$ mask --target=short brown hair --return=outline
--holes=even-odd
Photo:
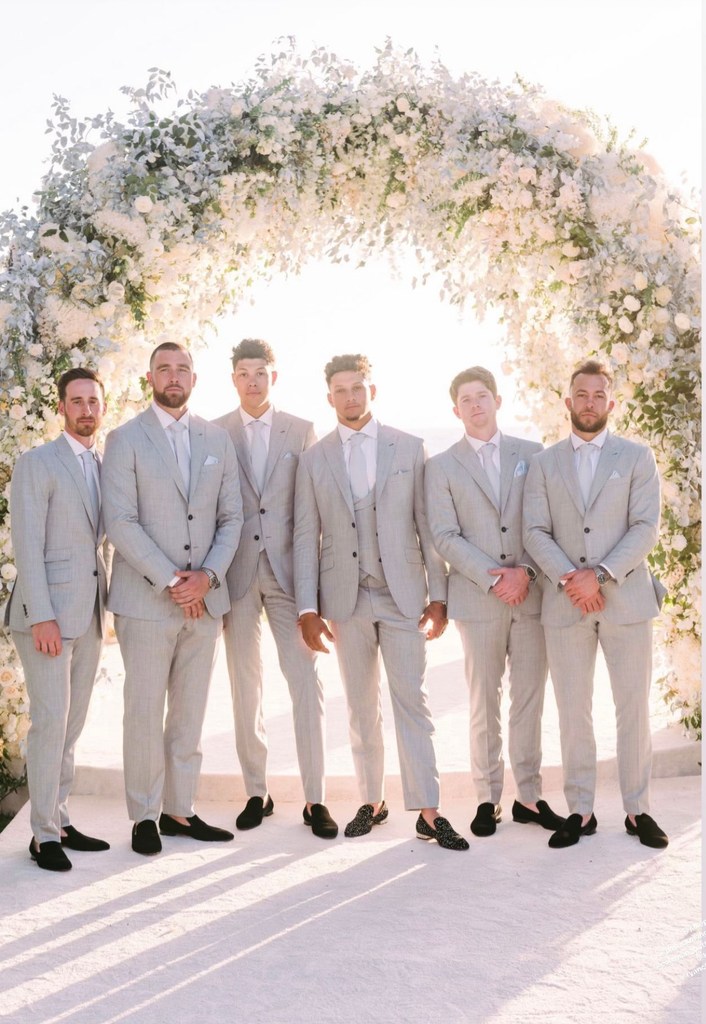
[[[75,380],[84,379],[92,380],[97,383],[101,390],[103,398],[105,398],[105,387],[100,377],[96,371],[86,367],[75,367],[64,372],[57,381],[58,397],[60,402],[65,402],[67,386]]]
[[[602,375],[606,380],[610,390],[612,387],[612,375],[605,364],[595,359],[590,359],[585,361],[575,368],[570,379],[570,390],[578,375],[586,374],[587,375]]]
[[[494,375],[488,370],[480,366],[473,366],[458,373],[452,381],[449,390],[450,395],[455,406],[457,401],[458,391],[463,384],[478,381],[482,383],[492,394],[494,398],[497,398],[498,394],[496,381]]]
[[[170,341],[166,341],[158,345],[153,351],[150,357],[149,364],[151,372],[156,355],[161,351],[181,351],[187,355],[193,368],[193,360],[189,351],[185,346],[179,343]]]
[[[246,338],[233,348],[232,353],[232,362],[233,370],[235,370],[238,361],[242,359],[257,358],[263,359],[267,365],[275,365],[275,356],[272,348],[267,342],[261,339]]]
[[[327,363],[324,371],[327,385],[330,385],[331,379],[333,375],[340,372],[349,371],[357,372],[361,374],[365,380],[370,381],[372,372],[372,366],[367,357],[361,354],[342,354],[344,355],[335,356]]]

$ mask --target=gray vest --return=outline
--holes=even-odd
[[[377,534],[377,522],[375,506],[375,494],[372,490],[367,496],[354,502],[354,506],[358,539],[358,557],[360,580],[368,576],[372,577],[382,585],[386,584],[381,558]]]

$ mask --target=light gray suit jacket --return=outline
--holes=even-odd
[[[236,455],[226,431],[191,414],[189,434],[191,454],[190,490],[188,496],[171,445],[152,408],[107,435],[102,476],[103,508],[106,531],[115,548],[108,605],[113,612],[133,618],[159,620],[171,615],[174,605],[166,590],[176,570],[197,569],[206,564],[223,581],[234,555],[242,528],[242,509]],[[204,604],[213,617],[224,615],[231,606],[226,585],[208,592]]]
[[[531,457],[543,447],[536,442],[500,435],[500,510],[496,506],[489,481],[479,457],[464,437],[446,451],[430,459],[426,466],[425,477],[427,515],[437,550],[450,566],[448,589],[448,616],[453,619],[488,622],[503,617],[504,605],[489,592],[494,579],[489,570],[527,564],[536,569],[535,563],[524,549],[522,534],[522,497]],[[516,610],[520,613],[539,615],[541,603],[541,587],[533,583],[526,599]]]
[[[292,554],[292,541],[294,525],[294,498],[296,474],[300,454],[317,441],[312,422],[275,410],[273,414],[263,490],[260,496],[253,474],[249,446],[239,408],[213,422],[227,431],[233,442],[238,459],[243,506],[244,524],[236,554],[227,575],[231,600],[240,600],[249,589],[255,576],[260,548],[263,542],[273,572],[282,590],[292,598],[294,594]]]
[[[346,621],[353,613],[358,596],[359,570],[357,554],[357,531],[352,496],[339,434],[337,428],[300,456],[296,485],[294,545],[295,598],[298,610],[319,607],[322,617],[335,621]],[[378,537],[383,569],[390,592],[402,615],[411,618],[421,616],[429,593],[430,600],[446,601],[447,592],[445,566],[434,547],[426,515],[424,499],[424,447],[421,439],[380,424],[378,429],[375,497]]]
[[[97,536],[97,525],[93,520],[89,493],[79,461],[63,435],[55,440],[22,454],[16,463],[11,484],[11,530],[17,575],[13,591],[5,607],[4,624],[19,632],[30,632],[33,624],[56,619],[62,637],[69,639],[82,636],[89,628],[98,596],[102,631],[105,624],[105,604],[107,584],[103,547],[104,534]]]
[[[526,547],[548,579],[543,592],[542,622],[547,626],[565,627],[578,622],[582,617],[558,584],[560,579],[568,571],[605,565],[616,579],[602,588],[606,603],[603,613],[606,620],[618,624],[628,624],[647,620],[657,616],[665,590],[650,574],[645,559],[658,540],[660,509],[660,485],[654,455],[648,447],[609,434],[601,451],[586,508],[582,500],[571,439],[567,438],[536,455],[532,461],[525,488],[524,511],[524,535]]]

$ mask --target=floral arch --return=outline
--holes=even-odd
[[[613,365],[624,430],[652,445],[661,470],[665,497],[662,540],[652,559],[671,593],[662,621],[663,684],[689,728],[699,728],[699,338],[699,238],[696,205],[669,187],[651,157],[618,141],[609,124],[590,114],[567,110],[521,82],[507,90],[469,74],[455,80],[443,66],[421,67],[413,53],[399,53],[388,44],[365,73],[321,49],[304,58],[291,49],[258,62],[253,79],[242,86],[189,95],[170,107],[171,77],[153,68],[146,89],[125,89],[133,109],[124,124],[109,114],[79,121],[60,98],[54,104],[52,160],[35,213],[7,212],[0,219],[5,262],[0,279],[0,580],[6,592],[14,579],[7,509],[12,466],[17,454],[57,433],[54,380],[66,368],[82,361],[97,366],[106,381],[113,410],[141,402],[140,377],[148,350],[166,334],[197,344],[211,318],[241,300],[254,276],[296,271],[310,258],[411,249],[420,261],[420,280],[439,279],[448,302],[500,309],[507,334],[508,361],[529,392],[530,411],[548,439],[555,439],[563,421],[558,397],[573,363],[596,352]],[[10,642],[0,642],[0,760],[21,756],[27,725],[25,692]]]

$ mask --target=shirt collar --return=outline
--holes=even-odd
[[[500,431],[498,429],[495,434],[487,441],[481,440],[464,433],[466,441],[470,444],[474,451],[478,454],[480,450],[485,444],[490,443],[494,444],[499,449],[500,441],[502,436]]]
[[[608,432],[607,428],[606,428],[590,441],[585,441],[573,432],[570,435],[573,450],[576,451],[584,445],[590,443],[601,449],[607,440]]]
[[[375,418],[371,418],[359,431],[354,430],[339,422],[337,426],[341,443],[344,444],[355,434],[363,434],[376,440],[378,435],[378,424]]]
[[[245,411],[241,405],[239,408],[241,419],[244,427],[246,427],[252,422],[257,421],[265,424],[270,427],[272,426],[274,408],[271,404],[266,411],[259,417],[254,417]]]
[[[86,450],[95,455],[97,455],[95,443],[89,448],[88,448],[65,431],[63,431],[63,435],[75,455],[80,458]]]
[[[175,422],[175,418],[170,413],[163,409],[156,403],[152,401],[152,407],[162,427],[166,430]],[[179,422],[183,422],[188,430],[190,423],[190,414],[188,410],[180,417]]]

